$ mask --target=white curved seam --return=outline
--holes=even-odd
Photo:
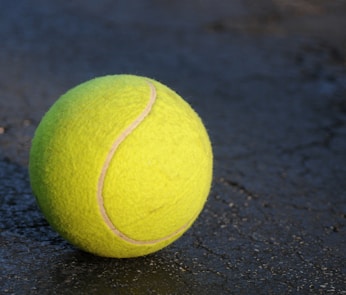
[[[110,163],[113,158],[115,153],[119,146],[134,130],[150,113],[155,102],[157,97],[157,93],[155,87],[151,82],[147,81],[151,90],[150,95],[149,101],[145,108],[139,115],[119,136],[114,142],[107,156],[101,171],[99,178],[97,192],[97,199],[99,207],[100,212],[104,221],[108,227],[115,235],[128,242],[134,244],[154,244],[168,239],[185,230],[189,225],[194,218],[172,233],[162,238],[153,240],[138,240],[130,238],[118,229],[116,227],[112,222],[104,206],[103,189],[105,179]]]

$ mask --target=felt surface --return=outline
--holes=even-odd
[[[41,208],[50,224],[64,237],[79,248],[102,256],[119,257],[129,257],[143,255],[159,250],[177,239],[194,221],[202,209],[209,192],[212,174],[212,150],[207,133],[200,119],[187,103],[174,92],[158,82],[137,76],[119,75],[103,77],[91,80],[70,90],[57,101],[46,114],[36,131],[31,150],[29,170],[33,191]],[[112,223],[120,232],[134,241],[127,241],[113,232],[104,221],[97,200],[98,183],[105,161],[113,143],[140,114],[146,106],[150,97],[149,80],[154,86],[158,95],[149,114],[118,147],[106,173],[102,193],[105,209]]]

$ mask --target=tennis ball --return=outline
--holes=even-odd
[[[80,249],[100,256],[120,258],[142,256],[159,250],[176,240],[192,225],[201,211],[209,193],[212,176],[212,149],[206,130],[199,117],[184,100],[173,91],[159,82],[148,78],[130,75],[114,75],[96,78],[76,86],[60,97],[44,116],[35,133],[30,152],[29,171],[31,186],[39,206],[49,223],[61,236]]]

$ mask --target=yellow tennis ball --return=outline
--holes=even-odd
[[[163,248],[177,239],[191,226],[201,211],[209,193],[212,176],[212,149],[205,127],[198,116],[185,101],[174,92],[159,82],[148,78],[130,75],[115,75],[92,79],[72,89],[62,96],[50,109],[43,118],[36,131],[30,153],[29,169],[31,185],[39,206],[52,227],[71,243],[82,250],[106,257],[134,257],[148,254]]]

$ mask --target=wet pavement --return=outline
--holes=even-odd
[[[106,1],[66,1],[0,1],[0,294],[346,294],[346,167],[346,1],[271,0],[217,1],[208,0],[174,1]],[[153,77],[168,85],[184,97],[201,116],[211,136],[215,160],[213,187],[203,213],[191,229],[174,244],[155,254],[140,258],[122,260],[101,258],[79,251],[60,238],[48,225],[37,207],[29,185],[27,166],[31,138],[42,116],[60,95],[73,86],[97,75],[128,73]]]

